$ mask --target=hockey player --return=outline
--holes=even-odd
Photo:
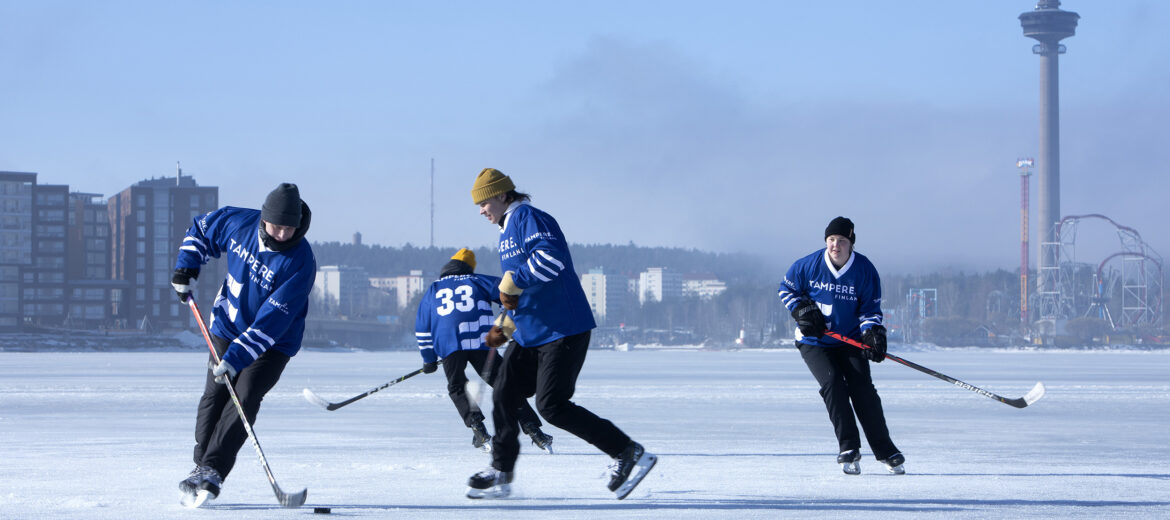
[[[608,486],[620,500],[630,493],[655,463],[656,458],[609,421],[570,401],[586,356],[594,320],[571,259],[567,242],[557,223],[550,215],[528,204],[530,196],[516,191],[511,179],[498,170],[486,167],[478,174],[471,191],[472,201],[480,207],[479,213],[499,228],[499,251],[503,276],[499,284],[499,299],[516,325],[512,343],[503,357],[493,396],[493,418],[497,432],[493,442],[491,466],[469,478],[469,498],[496,498],[508,496],[519,449],[516,411],[524,398],[535,395],[538,413],[549,423],[579,437],[613,458]]]
[[[806,364],[817,381],[839,444],[840,453],[837,459],[846,474],[860,474],[860,436],[855,419],[860,422],[873,454],[891,473],[902,474],[904,458],[890,438],[879,395],[873,385],[868,360],[878,364],[886,357],[886,332],[882,322],[880,278],[868,258],[852,250],[856,240],[853,222],[845,217],[835,217],[824,230],[826,247],[796,261],[788,270],[779,290],[779,296],[796,321],[796,344]],[[826,329],[860,341],[869,348],[862,350],[825,336]]]
[[[448,382],[448,394],[464,422],[473,432],[472,445],[489,452],[491,438],[483,422],[485,418],[478,406],[467,394],[466,387],[468,379],[464,371],[469,362],[489,386],[495,383],[500,364],[488,360],[497,353],[486,344],[493,322],[492,302],[499,303],[498,277],[474,273],[476,262],[474,252],[468,249],[460,249],[442,268],[439,279],[433,282],[419,304],[415,323],[416,337],[424,363],[423,373],[434,373],[441,359]],[[515,413],[522,429],[538,448],[551,454],[553,438],[540,430],[541,421],[525,399]]]
[[[216,498],[247,435],[223,382],[231,380],[249,422],[254,422],[263,396],[276,384],[288,362],[300,349],[310,291],[315,279],[316,263],[309,242],[304,240],[312,216],[308,205],[301,200],[296,184],[282,183],[268,195],[261,210],[224,207],[196,218],[180,248],[171,283],[183,303],[191,296],[191,280],[198,278],[200,267],[210,259],[226,255],[227,275],[214,301],[210,325],[211,340],[222,361],[208,369],[203,394],[199,402],[195,429],[194,470],[179,485],[187,504],[202,489],[210,499]]]

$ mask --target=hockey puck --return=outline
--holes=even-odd
[[[314,513],[323,514],[327,514],[331,513],[331,509],[328,507],[315,507],[313,510]]]

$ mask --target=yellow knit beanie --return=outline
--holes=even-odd
[[[515,187],[511,179],[500,171],[493,168],[485,168],[478,175],[473,185],[471,192],[473,203],[478,205],[489,199],[498,195],[504,194],[515,189]]]
[[[476,266],[476,261],[474,252],[466,248],[462,248],[451,257],[451,260],[456,260],[461,261],[467,264],[474,270]]]

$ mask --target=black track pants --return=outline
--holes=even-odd
[[[224,479],[234,466],[238,452],[247,438],[247,432],[239,420],[237,408],[232,402],[226,386],[215,382],[210,368],[207,372],[204,392],[199,402],[195,432],[194,460],[196,464],[214,467]],[[232,382],[250,424],[254,424],[263,396],[275,386],[290,358],[284,353],[271,349],[262,354],[256,361],[244,368]],[[230,344],[228,340],[212,335],[212,341],[220,358]]]
[[[880,398],[872,382],[869,361],[863,357],[861,350],[851,346],[819,347],[797,343],[803,359],[817,381],[838,441],[840,452],[860,448],[860,434],[857,427],[859,421],[876,459],[884,459],[898,452],[889,435]]]
[[[519,451],[517,410],[522,400],[535,395],[536,409],[548,423],[572,434],[593,445],[611,457],[617,457],[630,441],[629,437],[609,421],[570,401],[574,393],[577,379],[586,357],[591,332],[586,332],[534,347],[523,347],[513,342],[503,358],[493,398],[493,418],[497,433],[493,440],[493,467],[502,471],[513,471]]]

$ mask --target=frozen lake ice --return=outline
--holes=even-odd
[[[206,351],[0,353],[0,518],[154,519],[159,518],[303,518],[322,506],[345,518],[829,518],[871,513],[926,518],[1149,518],[1170,516],[1170,450],[1165,439],[1170,420],[1170,351],[1019,351],[960,349],[899,350],[895,344],[890,352],[1006,397],[1021,397],[1037,380],[1046,383],[1048,395],[1030,408],[1016,409],[888,361],[873,368],[893,438],[907,457],[907,476],[889,476],[863,447],[862,476],[844,476],[835,462],[836,443],[814,382],[795,349],[727,351],[663,350],[591,351],[573,400],[610,420],[661,457],[657,467],[627,500],[614,501],[602,478],[609,459],[585,443],[551,426],[558,454],[546,455],[524,446],[511,499],[474,502],[463,497],[467,477],[489,464],[488,456],[470,447],[470,436],[447,397],[442,372],[415,377],[341,409],[327,412],[302,399],[305,386],[333,401],[348,398],[418,368],[422,360],[413,352],[301,352],[265,400],[255,429],[277,480],[288,493],[308,487],[308,503],[299,510],[279,509],[252,447],[246,443],[219,499],[202,511],[179,507],[177,483],[189,471],[195,410],[206,363]]]

